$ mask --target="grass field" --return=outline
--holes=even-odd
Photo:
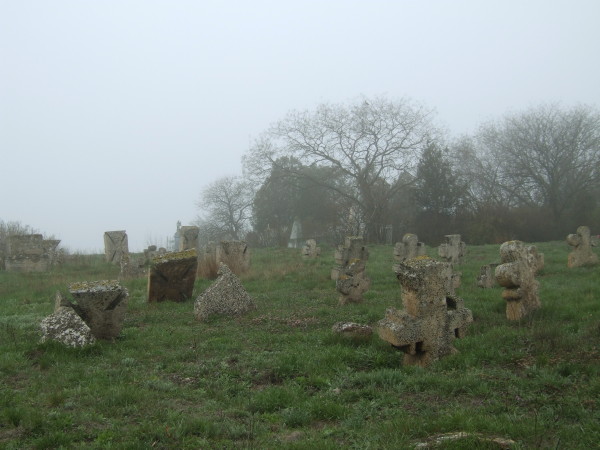
[[[567,269],[568,246],[564,242],[540,243],[537,249],[545,254],[546,267],[539,275],[542,308],[523,321],[507,322],[500,287],[484,290],[474,284],[481,265],[499,260],[498,245],[469,247],[462,271],[462,285],[457,291],[475,317],[465,338],[454,341],[459,352],[425,369],[401,366],[402,354],[375,336],[355,342],[332,335],[331,326],[338,321],[352,321],[375,325],[389,306],[401,307],[400,288],[392,272],[392,246],[371,246],[367,272],[373,281],[363,304],[338,306],[338,295],[329,276],[333,261],[333,248],[324,248],[320,259],[303,261],[296,249],[255,249],[252,255],[252,270],[241,279],[258,309],[240,318],[223,317],[200,323],[193,318],[193,302],[147,304],[145,278],[124,282],[130,293],[128,312],[121,337],[114,342],[101,342],[83,349],[69,349],[55,343],[39,344],[38,322],[52,312],[55,292],[75,281],[117,278],[119,268],[103,263],[99,256],[81,256],[50,273],[33,274],[0,273],[0,448],[408,448],[443,433],[468,432],[464,438],[446,442],[437,448],[500,448],[486,437],[515,440],[514,448],[600,448],[600,267]],[[194,297],[208,287],[212,281],[197,280]]]

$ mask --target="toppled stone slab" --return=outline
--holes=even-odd
[[[506,315],[509,320],[518,320],[539,308],[541,304],[538,293],[539,284],[535,277],[537,271],[544,267],[543,253],[539,255],[535,246],[526,246],[520,241],[509,241],[502,244],[500,248],[501,265],[497,266],[495,270],[495,278],[499,285],[505,288],[501,295],[507,302]]]
[[[497,263],[490,263],[492,264],[487,264],[480,267],[480,273],[477,278],[477,286],[483,288],[491,288],[496,286],[496,281],[494,273],[495,269],[498,265]]]
[[[577,230],[576,234],[569,234],[566,239],[568,244],[573,247],[573,251],[568,256],[568,262],[567,264],[569,268],[593,265],[598,264],[598,256],[592,251],[592,242],[590,230],[587,226],[579,226]]]
[[[446,261],[454,265],[461,264],[464,256],[466,252],[466,244],[461,241],[461,234],[455,234],[453,235],[445,235],[446,242],[441,244],[438,248],[438,255]]]
[[[198,244],[199,228],[195,226],[181,226],[179,229],[179,251],[183,251],[197,248]]]
[[[426,247],[423,242],[419,242],[417,234],[407,233],[403,237],[402,241],[395,244],[393,256],[395,261],[399,263],[412,258],[426,255]],[[392,266],[395,273],[396,271],[396,266]]]
[[[346,337],[357,338],[366,338],[370,337],[373,333],[373,329],[371,326],[352,322],[338,322],[332,326],[332,332]]]
[[[381,338],[404,352],[404,364],[426,366],[442,357],[457,352],[452,343],[455,338],[464,336],[467,326],[473,320],[471,311],[464,307],[464,301],[458,297],[446,293],[447,278],[444,272],[447,264],[423,256],[407,260],[399,265],[397,277],[401,284],[403,309],[388,308],[385,317],[378,324],[378,333]]]
[[[148,274],[148,286],[147,290],[148,298],[148,302],[158,302],[168,300],[178,302],[182,302],[192,297],[197,268],[197,254],[195,249],[191,249],[180,252],[171,252],[155,257],[152,261]]]
[[[217,280],[204,292],[196,299],[194,306],[194,313],[197,320],[205,320],[211,316],[218,315],[237,316],[255,308],[254,301],[246,291],[239,279],[225,264],[220,263]]]
[[[70,347],[81,347],[95,343],[96,340],[92,333],[90,328],[76,312],[68,301],[58,292],[56,296],[55,307],[55,311],[50,315],[43,319],[40,325],[42,335],[41,342],[45,342],[50,340],[55,341]]]
[[[321,248],[317,247],[316,240],[314,239],[310,239],[306,240],[305,244],[302,248],[302,252],[301,253],[304,259],[320,257],[321,252]]]
[[[47,271],[58,262],[59,251],[56,250],[61,240],[45,240],[41,234],[31,234],[29,235],[14,235],[8,236],[7,243],[7,255],[4,261],[5,269],[10,272],[43,272]]]
[[[216,260],[217,264],[224,263],[231,271],[237,275],[245,273],[249,270],[250,264],[250,251],[245,241],[221,241],[219,246],[216,249]]]
[[[350,264],[359,261],[365,262],[368,260],[369,254],[367,247],[363,243],[363,237],[346,237],[344,245],[339,245],[334,254],[335,262],[336,264],[331,272],[331,280],[337,280],[338,278]]]
[[[128,246],[128,238],[125,230],[120,230],[116,231],[108,231],[104,233],[105,257],[106,261],[115,264],[119,264],[123,255],[129,253]]]
[[[110,340],[118,337],[121,331],[126,313],[129,294],[126,288],[122,287],[116,280],[101,280],[103,281],[80,282],[69,285],[69,291],[75,302],[72,306],[75,311],[89,327],[93,335],[97,339],[103,339]]]

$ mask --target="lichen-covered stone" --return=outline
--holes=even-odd
[[[168,300],[179,302],[184,301],[192,297],[197,270],[197,255],[195,249],[191,249],[179,252],[171,252],[156,256],[152,261],[148,276],[148,302],[158,302]]]
[[[90,328],[76,312],[73,308],[63,306],[58,308],[55,312],[43,319],[40,325],[42,336],[41,342],[52,340],[70,347],[81,347],[93,344],[96,340],[93,335]]]
[[[573,251],[568,256],[568,261],[567,265],[571,268],[598,264],[599,257],[592,251],[592,242],[590,230],[587,226],[579,226],[576,234],[569,234],[566,239],[568,244],[573,247]]]
[[[426,253],[426,247],[423,242],[419,242],[417,234],[407,233],[403,237],[402,242],[397,242],[395,245],[393,254],[395,262],[399,263],[412,258],[425,255]],[[396,271],[396,266],[392,266],[395,273]]]
[[[198,244],[199,228],[196,226],[183,226],[179,228],[179,251],[183,251],[197,248]]]
[[[194,306],[194,311],[195,317],[199,320],[204,320],[215,315],[222,315],[233,316],[242,314],[250,310],[255,308],[254,301],[246,291],[239,279],[225,264],[220,263],[217,280],[204,292],[197,297]]]
[[[314,239],[310,239],[306,240],[305,244],[302,248],[302,252],[301,253],[304,258],[315,258],[320,256],[321,252],[321,248],[317,247],[316,240]]]
[[[466,244],[461,241],[461,234],[456,234],[454,235],[446,235],[445,238],[446,242],[442,244],[438,247],[438,255],[446,261],[455,265],[457,264],[461,264],[466,251]]]
[[[365,269],[366,269],[365,262],[361,260],[352,260],[347,267],[343,268],[343,273],[339,275],[336,281],[336,290],[340,293],[339,304],[343,305],[351,303],[361,303],[363,300],[363,294],[370,288],[371,280],[366,276]]]
[[[365,338],[370,337],[373,333],[373,329],[371,326],[352,322],[338,322],[332,326],[332,332],[343,336],[357,338]]]
[[[452,343],[455,338],[464,336],[467,326],[472,320],[472,312],[464,306],[463,299],[447,293],[447,263],[440,262],[424,256],[406,260],[398,265],[397,276],[402,288],[402,300],[404,309],[388,308],[385,317],[378,324],[377,330],[380,337],[405,353],[404,364],[426,366],[442,357],[457,352]]]
[[[128,246],[128,238],[125,230],[118,230],[116,231],[108,231],[104,233],[105,257],[107,262],[110,262],[114,264],[119,264],[123,255],[129,253]]]
[[[491,264],[487,264],[480,267],[480,273],[477,278],[477,286],[484,288],[491,288],[495,286],[496,282],[494,274],[495,269],[498,265],[496,262]]]

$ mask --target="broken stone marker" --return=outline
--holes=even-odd
[[[591,234],[589,228],[586,226],[579,226],[576,234],[569,234],[566,239],[568,244],[573,247],[573,251],[568,256],[568,267],[570,268],[598,264],[598,256],[593,252],[592,247]]]
[[[127,231],[122,230],[118,231],[108,231],[104,233],[105,257],[107,262],[119,265],[123,254],[128,254],[128,240],[126,232]]]
[[[340,293],[339,304],[343,305],[351,303],[361,303],[363,300],[363,295],[370,287],[371,281],[365,274],[366,265],[364,260],[355,259],[350,261],[349,265],[343,269],[342,273],[338,277],[336,281],[336,290]]]
[[[41,342],[45,342],[51,340],[56,341],[64,345],[71,347],[81,347],[92,344],[96,341],[89,327],[76,312],[68,300],[64,299],[61,294],[57,291],[55,303],[55,309],[53,313],[42,320],[40,326],[42,334]]]
[[[444,272],[446,264],[423,256],[407,260],[399,265],[397,275],[402,291],[403,311],[392,308],[387,309],[385,318],[378,322],[378,333],[381,338],[404,352],[404,364],[411,365],[426,366],[442,357],[458,352],[452,344],[453,340],[464,336],[467,326],[473,320],[471,311],[464,307],[464,301],[460,298],[446,293],[447,278]]]
[[[413,258],[418,256],[422,256],[426,254],[426,247],[424,243],[418,241],[418,237],[417,234],[407,233],[403,236],[402,242],[396,242],[394,249],[394,259],[398,264],[408,259]],[[394,264],[393,269],[396,273],[396,267]]]
[[[148,302],[158,302],[168,300],[178,302],[182,302],[192,297],[194,284],[197,270],[197,256],[195,248],[185,251],[168,253],[154,258],[151,264],[148,275]]]
[[[494,273],[495,269],[498,265],[496,262],[491,264],[487,264],[480,267],[480,273],[477,279],[477,286],[484,288],[491,288],[496,285],[496,281]]]
[[[331,280],[337,280],[340,274],[352,263],[358,261],[362,261],[366,264],[369,254],[367,247],[363,245],[363,237],[346,237],[344,245],[339,245],[334,254],[336,266],[331,271]]]
[[[183,251],[191,249],[196,249],[198,246],[198,242],[199,228],[195,226],[181,226],[179,229],[179,251]]]
[[[204,320],[214,315],[222,315],[233,316],[242,314],[250,310],[255,308],[253,300],[246,291],[238,278],[225,264],[220,263],[218,273],[218,278],[207,290],[197,297],[194,306],[194,313],[197,320]]]
[[[321,252],[321,248],[317,247],[316,240],[314,239],[310,239],[306,240],[305,244],[302,249],[302,255],[304,259],[320,257]]]
[[[224,263],[231,271],[237,275],[239,275],[248,271],[250,266],[250,251],[245,241],[221,241],[219,246],[216,249],[216,260],[217,264]]]
[[[57,262],[58,256],[56,249],[61,240],[44,240],[42,234],[32,234],[30,235],[9,235],[7,241],[7,255],[4,262],[6,270],[10,272],[43,272],[47,271]]]
[[[495,270],[495,278],[499,285],[505,288],[501,295],[507,302],[506,315],[509,320],[518,320],[527,315],[541,306],[538,294],[539,283],[535,279],[535,273],[543,267],[543,254],[538,254],[535,246],[526,246],[520,241],[509,241],[502,244],[500,248],[501,265],[497,266]]]
[[[97,339],[104,339],[109,340],[118,337],[122,328],[125,316],[129,294],[126,288],[123,287],[115,280],[110,281],[105,280],[101,281],[83,282],[74,283],[69,286],[69,292],[73,296],[75,303],[71,306],[89,327],[93,335]]]
[[[456,234],[454,235],[446,235],[445,238],[446,242],[442,244],[438,247],[438,255],[443,258],[447,262],[454,264],[461,264],[466,251],[466,244],[461,241],[461,234]]]

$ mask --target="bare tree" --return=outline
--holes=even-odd
[[[266,177],[283,157],[293,157],[306,166],[323,166],[332,170],[337,176],[330,179],[310,178],[310,172],[294,172],[294,167],[279,167],[298,177],[308,177],[311,182],[326,187],[352,203],[358,208],[370,239],[378,239],[377,224],[387,211],[389,200],[404,186],[402,174],[414,170],[422,149],[430,139],[434,131],[430,119],[432,112],[407,100],[393,101],[381,98],[367,99],[363,98],[353,104],[321,105],[314,111],[293,111],[261,135],[244,159],[245,169],[252,175]],[[348,183],[342,184],[330,182],[341,177],[345,178]]]
[[[209,185],[202,191],[198,206],[208,215],[199,221],[200,229],[209,234],[212,239],[228,238],[237,240],[242,239],[248,227],[252,209],[253,193],[249,184],[238,177],[231,176],[221,178]]]

